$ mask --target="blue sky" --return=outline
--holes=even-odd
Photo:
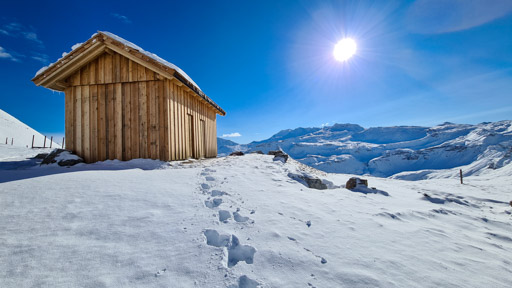
[[[7,1],[0,6],[0,108],[47,135],[61,136],[64,130],[64,95],[34,85],[30,80],[39,68],[57,60],[76,43],[85,41],[98,30],[110,31],[179,66],[215,101],[228,113],[225,117],[218,116],[218,134],[240,143],[264,139],[283,129],[327,125],[335,123],[356,123],[365,127],[399,125],[416,125],[429,126],[445,122],[474,123],[512,119],[512,1],[505,0],[342,1],[218,1],[125,1],[119,2],[87,1]],[[335,43],[344,37],[352,37],[357,43],[358,49],[354,57],[345,62],[336,62],[332,53]]]

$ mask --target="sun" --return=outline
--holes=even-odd
[[[334,48],[333,54],[336,60],[341,62],[346,61],[350,58],[356,53],[357,47],[356,43],[353,39],[349,38],[344,38],[337,43]]]

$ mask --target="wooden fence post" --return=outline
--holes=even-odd
[[[462,169],[460,169],[460,183],[463,184],[463,176]]]
[[[34,147],[34,139],[35,135],[33,135],[32,144],[31,148],[33,149]]]
[[[50,143],[50,147],[48,148],[52,148],[53,138],[53,136],[51,136]]]
[[[46,148],[46,135],[44,138],[44,143],[43,148]]]

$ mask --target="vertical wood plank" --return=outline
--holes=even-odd
[[[166,118],[165,100],[164,87],[164,82],[162,80],[158,81],[157,80],[159,92],[158,106],[159,116],[158,124],[159,122],[159,159],[166,161],[168,161],[166,153],[166,132],[165,128]]]
[[[145,67],[141,65],[137,65],[138,71],[138,81],[146,81],[146,75],[145,71],[146,73]]]
[[[96,81],[97,79],[96,83],[101,84],[105,83],[104,68],[105,57],[104,55],[106,54],[104,54],[97,58],[97,64]]]
[[[140,148],[139,154],[141,158],[148,158],[147,151],[147,136],[148,138],[147,131],[147,107],[146,103],[147,101],[146,82],[138,82],[139,98],[139,140],[140,138],[139,146],[139,150]]]
[[[121,55],[117,53],[114,53],[113,58],[113,82],[117,83],[121,82]]]
[[[73,89],[72,87],[68,87],[65,91],[65,149],[71,150],[72,151],[74,150],[73,143],[73,121],[74,123],[73,112],[74,103],[73,98]]]
[[[97,108],[98,110],[98,104],[97,85],[91,85],[89,89],[90,99],[89,103],[90,103],[89,113],[90,117],[89,116],[90,124],[90,133],[89,137],[90,137],[89,143],[90,147],[90,162],[94,162],[98,161],[97,137],[98,137],[97,125],[98,113]]]
[[[90,163],[90,103],[89,86],[87,85],[85,86],[81,86],[82,100],[82,139],[83,158],[86,163]],[[82,75],[87,74],[88,76],[88,73],[82,73]]]
[[[75,113],[75,117],[74,122],[75,120],[76,125],[74,133],[75,137],[75,141],[74,146],[76,147],[76,151],[77,155],[82,156],[82,144],[81,146],[82,140],[82,125],[81,127],[82,119],[82,108],[81,89],[79,86],[75,86],[74,88],[73,86],[75,98],[75,107],[74,111]]]
[[[179,155],[178,159],[182,160],[183,158],[184,160],[185,156],[183,150],[183,121],[182,104],[182,100],[181,102],[182,96],[182,90],[180,86],[177,91],[177,101],[178,107],[177,105],[178,121],[178,136],[179,138],[177,146],[178,147]]]
[[[80,69],[80,84],[83,85],[88,85],[89,83],[89,65],[87,64]]]
[[[80,85],[81,78],[80,77],[80,70],[77,70],[70,78],[71,84],[72,86],[76,86]]]
[[[171,147],[170,156],[171,160],[176,160],[176,147],[175,134],[176,136],[175,129],[175,113],[174,106],[175,108],[174,97],[174,87],[172,82],[168,80],[166,80],[169,88],[170,103],[169,101],[170,109],[170,124],[169,122],[170,128],[169,127],[170,133],[170,149]]]
[[[140,158],[139,145],[140,141],[139,128],[139,94],[138,83],[130,83],[131,101],[131,143],[132,143],[131,147],[132,151],[131,158],[133,159]]]
[[[168,81],[164,80],[163,79],[164,94],[164,98],[163,103],[164,109],[164,145],[165,143],[164,150],[164,157],[165,161],[170,161],[171,159],[171,155],[170,130],[169,132],[170,124],[170,101],[169,88]]]
[[[104,55],[104,79],[105,83],[113,83],[113,56],[107,53],[105,54]]]
[[[107,123],[106,111],[107,111],[106,106],[108,101],[106,101],[107,97],[106,92],[106,85],[97,85],[98,99],[98,115],[97,119],[98,123],[98,138],[97,142],[98,152],[98,161],[103,161],[107,159],[107,133],[106,131],[107,127],[106,123]]]
[[[123,82],[128,82],[129,80],[129,60],[127,57],[121,56],[120,61],[121,61],[120,64],[121,71],[120,75],[121,77],[120,81]]]
[[[97,62],[97,58],[89,63],[89,84],[93,84],[92,85],[96,84],[96,80]]]
[[[132,82],[138,81],[138,64],[135,62],[131,60],[129,60],[129,81]]]
[[[114,108],[115,104],[114,84],[107,84],[107,111],[106,109],[107,115],[108,126],[107,131],[108,159],[112,160],[116,157],[115,134],[115,112]]]
[[[149,151],[151,160],[152,159],[156,159],[155,157],[156,151],[155,153],[156,143],[155,134],[156,130],[155,115],[156,111],[155,111],[156,89],[156,83],[152,81],[151,82],[147,82],[149,87],[148,97],[149,101],[148,100],[149,110],[149,143],[150,147]]]
[[[128,160],[132,159],[131,144],[132,144],[131,139],[131,99],[131,87],[129,83],[123,83],[123,128],[123,160]]]
[[[115,96],[115,103],[114,110],[115,118],[114,122],[115,136],[115,158],[121,160],[123,159],[123,104],[122,85],[123,84],[119,83],[114,84]]]

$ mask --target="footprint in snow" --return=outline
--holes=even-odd
[[[208,184],[204,183],[201,184],[201,189],[206,190],[210,189],[210,186]]]
[[[238,285],[234,284],[227,287],[229,288],[256,288],[260,285],[261,285],[260,283],[256,281],[251,279],[245,275],[241,275],[243,276],[240,276],[238,281]]]
[[[204,202],[206,207],[213,209],[213,208],[218,207],[221,203],[222,205],[222,199],[218,198],[215,198],[211,200],[207,200]]]
[[[228,195],[227,193],[219,190],[214,190],[211,192],[211,196],[216,197],[214,196],[219,196]]]
[[[256,249],[249,245],[241,245],[239,239],[234,235],[228,236],[230,235],[220,234],[215,230],[211,229],[208,229],[204,231],[205,238],[206,236],[207,245],[217,247],[226,247],[228,252],[228,260],[227,264],[228,268],[230,268],[236,265],[241,261],[244,261],[248,264],[253,264],[254,258],[254,254],[256,253]]]
[[[211,176],[207,176],[205,177],[206,181],[215,181],[215,178]]]
[[[234,212],[233,215],[235,221],[238,222],[246,222],[251,218],[243,216],[237,212]]]
[[[229,218],[230,220],[231,216],[231,215],[229,211],[225,210],[219,210],[219,221],[222,222],[226,223]]]

